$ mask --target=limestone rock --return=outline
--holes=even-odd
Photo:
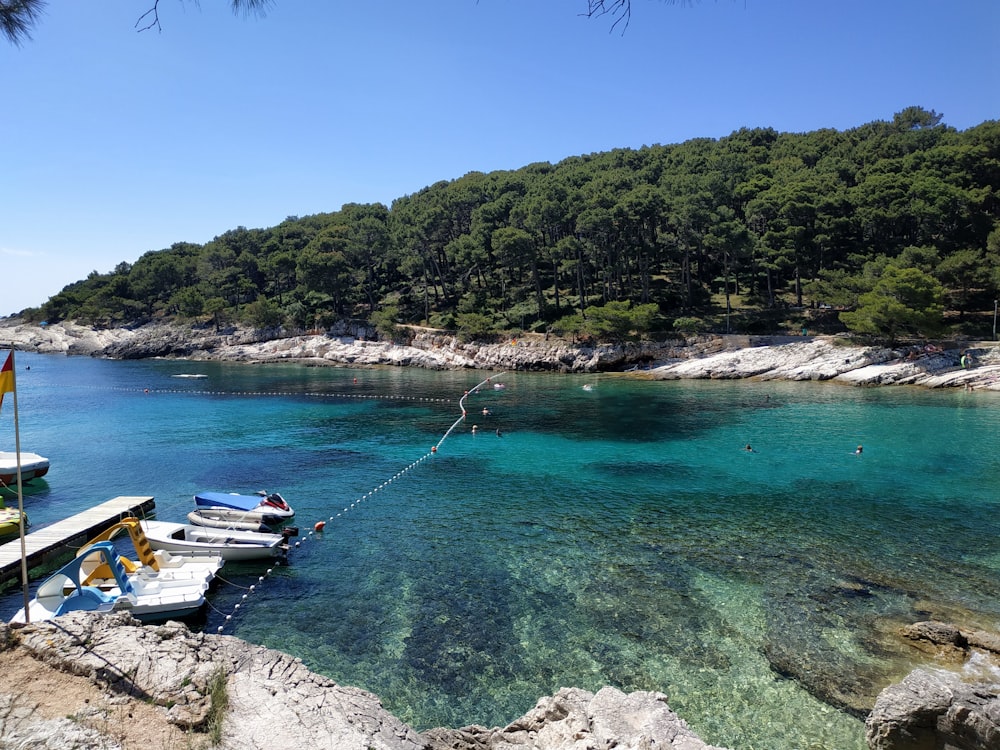
[[[502,729],[471,726],[458,730],[436,729],[425,732],[429,750],[600,750],[614,748],[618,750],[719,750],[699,739],[677,715],[670,710],[663,694],[641,691],[628,694],[611,687],[604,687],[596,694],[574,688],[563,688],[554,696],[541,699],[531,711]]]
[[[152,740],[154,723],[196,734],[210,730],[219,707],[213,686],[224,680],[225,703],[218,750],[444,750],[575,750],[613,748],[621,750],[711,750],[669,709],[662,694],[639,692],[627,694],[610,687],[596,693],[564,688],[555,696],[540,700],[533,710],[504,729],[436,729],[421,735],[385,710],[376,696],[358,688],[344,687],[307,669],[297,658],[227,636],[192,632],[180,622],[145,627],[125,612],[105,614],[78,611],[50,621],[13,628],[0,623],[0,657],[9,679],[0,687],[0,748],[101,748],[179,746],[175,736],[161,732],[159,742]],[[53,704],[50,716],[42,716],[27,696],[41,669],[48,670],[43,693]],[[97,706],[121,705],[122,700],[132,703],[109,713]],[[12,659],[29,660],[14,669]],[[142,720],[133,717],[137,711],[147,712]],[[95,733],[94,725],[111,730]],[[204,746],[197,741],[182,746]]]
[[[212,681],[215,674],[223,673],[228,704],[223,722],[221,748],[266,748],[276,750],[311,748],[335,750],[422,750],[425,744],[419,734],[385,710],[376,696],[356,688],[343,687],[308,670],[301,661],[286,654],[249,644],[230,636],[191,633],[183,624],[171,622],[158,626],[143,626],[126,613],[100,614],[81,612],[17,629],[11,640],[34,658],[67,673],[84,676],[93,683],[95,693],[106,690],[160,706],[167,721],[189,730],[202,731],[212,711]]]
[[[880,695],[866,722],[866,738],[871,750],[995,750],[1000,747],[1000,685],[985,683],[966,683],[957,673],[916,669],[900,683],[886,688]]]
[[[161,357],[262,363],[292,361],[314,364],[361,366],[391,365],[439,369],[468,369],[579,373],[635,371],[641,377],[666,380],[683,379],[833,380],[850,385],[917,385],[927,387],[962,387],[1000,390],[1000,346],[984,344],[973,350],[977,366],[967,369],[959,366],[960,350],[910,346],[899,348],[845,345],[836,337],[705,335],[661,342],[642,341],[617,344],[578,344],[532,334],[502,342],[463,342],[438,330],[414,329],[407,344],[373,340],[375,333],[362,325],[341,324],[325,333],[293,334],[280,329],[262,330],[232,327],[221,331],[208,326],[155,323],[130,328],[94,329],[67,321],[43,327],[9,318],[0,320],[1,337],[24,349],[44,353],[82,354],[122,359]]]

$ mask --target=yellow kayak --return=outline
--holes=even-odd
[[[21,514],[17,509],[13,508],[0,507],[0,538],[11,536],[15,536],[19,534],[19,522]],[[29,524],[26,512],[24,515],[25,527]]]

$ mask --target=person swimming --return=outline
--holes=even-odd
[[[855,455],[859,455],[858,456],[862,455],[863,451],[863,447],[862,445],[858,445],[856,450],[855,451]]]
[[[751,444],[747,443],[745,447],[745,451],[749,453],[755,453],[756,451],[752,448]]]

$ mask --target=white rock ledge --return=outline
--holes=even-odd
[[[595,345],[578,345],[534,335],[500,343],[465,343],[439,332],[419,330],[408,345],[368,340],[349,335],[284,335],[237,328],[221,332],[208,328],[161,324],[105,330],[66,322],[44,327],[10,318],[0,320],[0,346],[11,344],[28,351],[129,359],[158,357],[262,363],[291,361],[330,366],[411,366],[432,369],[462,369],[564,372],[568,373],[627,372],[649,379],[738,379],[814,381],[829,380],[855,386],[904,385],[1000,390],[1000,345],[996,342],[969,342],[944,348],[919,346],[881,347],[848,345],[837,337],[795,337],[701,336],[677,341]],[[960,366],[962,351],[972,351],[975,365],[967,369]]]

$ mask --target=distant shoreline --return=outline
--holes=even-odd
[[[962,346],[857,346],[836,337],[705,335],[665,342],[584,345],[533,335],[498,343],[464,342],[449,334],[430,330],[417,331],[408,345],[374,341],[348,334],[285,335],[235,328],[222,331],[182,325],[152,324],[135,328],[98,329],[69,322],[43,326],[9,318],[0,321],[0,345],[9,344],[26,351],[123,359],[164,358],[255,363],[294,362],[310,365],[365,367],[372,366],[407,366],[431,369],[463,369],[576,373],[620,373],[653,380],[702,379],[730,379],[830,381],[857,386],[908,385],[935,388],[1000,391],[1000,342],[969,342]],[[964,353],[972,356],[964,367],[961,360]]]

